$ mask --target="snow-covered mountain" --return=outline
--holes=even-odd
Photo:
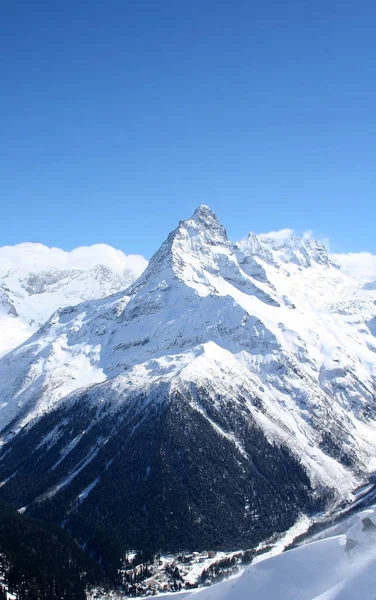
[[[57,308],[77,304],[82,301],[102,298],[128,287],[142,273],[148,262],[140,256],[126,256],[122,252],[103,244],[78,248],[69,252],[35,243],[25,243],[14,246],[0,247],[0,356],[4,354],[23,342],[43,324]]]
[[[29,340],[0,360],[1,426],[4,445],[0,466],[4,497],[33,514],[49,513],[54,520],[63,521],[87,541],[93,522],[122,534],[121,543],[136,547],[146,538],[156,548],[227,546],[254,541],[291,526],[298,513],[347,498],[358,479],[374,468],[376,460],[376,293],[331,261],[323,245],[307,236],[298,239],[289,231],[248,237],[233,245],[212,211],[204,205],[169,235],[138,280],[129,288],[110,297],[58,310]]]

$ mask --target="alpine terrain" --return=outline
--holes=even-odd
[[[234,245],[210,208],[201,205],[190,219],[181,222],[157,251],[140,277],[124,291],[57,310],[29,339],[0,359],[0,467],[1,497],[30,517],[41,517],[61,525],[105,564],[111,565],[127,549],[141,549],[149,552],[252,547],[273,534],[287,530],[302,515],[332,507],[350,498],[352,490],[374,469],[376,461],[376,290],[344,272],[329,256],[324,246],[308,237],[296,238],[288,231],[267,235],[252,234]]]
[[[99,244],[88,247],[77,248],[69,252],[35,243],[25,243],[14,246],[0,247],[0,356],[22,343],[43,324],[58,307],[77,304],[81,301],[102,298],[127,287],[141,274],[147,264],[143,257],[135,255],[127,256],[111,247],[104,244]]]

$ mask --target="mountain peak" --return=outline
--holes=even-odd
[[[196,209],[194,213],[191,218],[192,219],[203,222],[210,222],[214,221],[218,222],[217,216],[215,214],[207,205],[203,204],[196,208]]]
[[[324,244],[311,236],[311,232],[307,232],[300,237],[294,234],[293,230],[285,229],[278,232],[272,232],[268,234],[259,234],[258,238],[263,246],[274,253],[275,257],[281,261],[295,263],[300,266],[304,266],[308,267],[315,263],[324,264],[328,264],[329,259],[327,251]]]
[[[263,259],[271,264],[277,265],[283,263],[293,263],[299,266],[305,267],[309,267],[315,264],[327,265],[329,261],[328,253],[323,243],[312,238],[311,232],[307,232],[301,237],[295,235],[294,231],[290,229],[283,229],[283,230],[260,234],[256,234],[252,232],[245,238],[237,242],[236,246],[244,255]]]
[[[173,274],[186,282],[191,280],[200,281],[200,287],[205,278],[203,274],[208,267],[211,271],[218,271],[220,267],[217,263],[223,254],[233,259],[233,253],[232,246],[227,237],[225,228],[218,220],[214,212],[207,205],[201,205],[195,211],[192,216],[185,220],[180,221],[177,228],[171,232],[165,241],[151,259],[148,267],[135,285],[139,287],[152,279],[159,278],[167,279]]]
[[[172,231],[151,259],[147,268],[129,291],[133,295],[129,306],[137,305],[138,314],[145,314],[149,311],[156,312],[167,306],[176,305],[185,301],[190,303],[194,297],[221,296],[228,296],[231,290],[235,289],[249,296],[256,296],[266,304],[277,305],[276,300],[270,296],[269,292],[259,288],[257,283],[243,271],[238,262],[234,246],[227,238],[226,230],[209,207],[201,205],[190,218],[180,221],[178,227]]]
[[[190,238],[193,242],[195,246],[208,244],[211,246],[216,244],[230,246],[225,227],[221,224],[216,215],[207,205],[200,205],[195,211],[191,217],[183,221],[180,221],[178,229],[175,232],[180,239],[181,235],[186,238]]]
[[[206,205],[200,205],[194,212],[190,218],[179,222],[179,227],[174,233],[179,233],[183,230],[187,231],[189,236],[196,236],[202,232],[206,236],[217,236],[218,234],[228,242],[225,228],[219,221],[215,213]]]

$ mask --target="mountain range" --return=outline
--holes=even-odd
[[[147,261],[142,256],[134,255],[126,256],[122,252],[104,244],[78,248],[70,252],[36,243],[24,243],[14,246],[0,247],[0,357],[26,340],[44,323],[57,308],[77,304],[82,301],[102,298],[127,287],[137,279],[147,265]]]
[[[15,318],[36,294],[43,300],[50,291],[65,300],[27,340],[0,358],[0,468],[1,496],[22,512],[60,523],[106,564],[128,549],[167,550],[250,547],[290,527],[302,513],[312,514],[350,499],[353,488],[376,467],[376,288],[349,274],[327,252],[324,245],[308,236],[296,237],[289,230],[260,236],[253,233],[234,244],[213,212],[203,205],[169,235],[136,280],[133,274],[117,276],[99,267],[78,273],[45,272],[14,277],[21,282],[23,296],[15,300],[16,285],[7,283],[1,306],[8,307],[8,318]],[[85,288],[84,297],[75,290]]]

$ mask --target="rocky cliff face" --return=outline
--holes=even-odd
[[[319,243],[284,232],[273,236],[250,236],[234,245],[212,211],[204,205],[169,235],[138,280],[124,292],[57,311],[30,339],[0,361],[1,423],[3,447],[0,462],[3,496],[32,514],[46,514],[95,547],[104,530],[117,538],[121,547],[150,547],[154,549],[221,547],[252,544],[290,526],[299,513],[346,499],[357,480],[373,467],[376,457],[375,392],[376,345],[374,321],[376,317],[375,292],[340,270]]]

